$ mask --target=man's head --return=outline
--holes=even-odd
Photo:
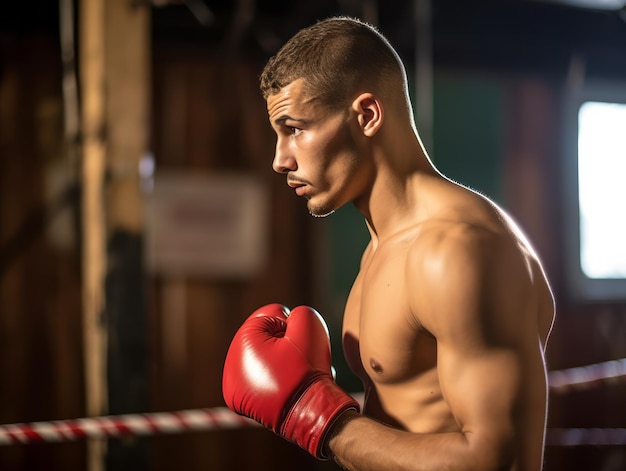
[[[366,91],[370,91],[381,95],[388,94],[395,99],[408,100],[406,74],[400,58],[390,44],[374,27],[355,19],[344,17],[337,17],[321,21],[300,31],[287,42],[276,55],[269,60],[261,76],[260,87],[265,99],[277,93],[283,88],[298,79],[304,79],[307,94],[320,100],[322,104],[333,108],[345,106],[350,103],[356,94]]]
[[[261,88],[267,103],[269,120],[277,135],[276,151],[272,165],[276,172],[287,176],[287,182],[298,195],[306,198],[310,213],[316,216],[327,215],[348,202],[366,201],[375,177],[377,164],[386,159],[403,158],[394,151],[403,142],[409,144],[403,152],[411,148],[408,139],[415,140],[414,125],[408,95],[405,70],[397,54],[382,35],[369,25],[350,18],[335,18],[322,21],[297,33],[268,63],[261,77]]]

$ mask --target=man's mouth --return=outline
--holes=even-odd
[[[288,186],[289,186],[295,190],[295,192],[298,196],[302,196],[305,194],[306,190],[306,183],[298,180],[289,179],[287,182]]]

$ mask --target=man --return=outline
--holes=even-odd
[[[226,403],[237,412],[252,417],[320,458],[331,457],[348,470],[487,470],[538,471],[542,466],[547,403],[546,369],[543,355],[554,317],[554,299],[539,261],[528,241],[508,216],[491,201],[439,173],[428,158],[416,131],[408,95],[406,72],[396,52],[375,29],[352,18],[331,18],[299,32],[269,61],[261,77],[261,87],[267,102],[270,122],[278,137],[272,169],[284,176],[297,195],[306,198],[310,214],[323,217],[351,201],[364,216],[371,236],[344,311],[343,346],[349,365],[364,383],[365,395],[362,415],[356,403],[332,381],[325,327],[313,308],[299,307],[291,311],[279,305],[265,306],[248,318],[231,344],[224,370],[223,386]]]

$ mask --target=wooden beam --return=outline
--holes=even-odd
[[[142,297],[142,258],[143,210],[139,170],[140,161],[147,153],[149,136],[150,60],[150,8],[127,0],[82,0],[80,6],[80,60],[82,103],[82,176],[84,340],[87,416],[105,415],[113,407],[115,413],[132,412],[145,405],[146,390],[134,395],[127,392],[127,384],[147,384],[141,348],[147,343]],[[90,441],[88,450],[89,470],[98,471],[104,467],[106,452],[109,456],[105,462],[120,469],[114,462],[116,458],[140,467],[141,454],[119,449],[102,441]],[[109,335],[117,339],[112,348],[109,344]]]
[[[106,5],[106,24],[105,39],[107,98],[106,114],[109,164],[112,177],[107,195],[109,220],[112,231],[121,230],[139,234],[143,232],[143,203],[138,172],[140,161],[148,153],[150,120],[149,109],[151,91],[150,74],[151,43],[150,38],[150,8],[146,5],[140,5],[128,0],[107,0]]]
[[[104,186],[106,165],[105,118],[105,26],[104,22],[105,0],[82,0],[80,4],[79,35],[81,44],[80,51],[80,70],[82,98],[81,106],[82,150],[81,178],[82,182],[82,234],[83,251],[82,256],[83,278],[83,327],[86,415],[97,416],[107,413],[106,354],[107,333],[103,319],[105,309],[104,280],[106,268],[106,237],[104,195]],[[88,445],[88,470],[93,471],[103,470],[106,443],[102,440],[89,440]]]
[[[139,169],[141,160],[147,157],[149,147],[151,79],[150,68],[151,58],[150,5],[128,0],[107,0],[105,42],[107,96],[106,101],[106,113],[109,174],[106,196],[108,231],[108,266],[106,282],[107,325],[110,337],[107,354],[108,390],[109,413],[118,414],[143,412],[149,407],[148,392],[148,325],[144,290],[145,282],[143,256],[144,224],[144,212]],[[116,471],[149,469],[149,455],[148,444],[142,440],[126,441],[114,440],[109,442],[107,453],[107,468]]]

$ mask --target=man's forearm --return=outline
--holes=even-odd
[[[455,432],[432,434],[418,434],[393,429],[363,415],[351,411],[345,413],[337,423],[328,442],[328,449],[338,464],[349,471],[425,471],[429,470],[474,471],[497,469],[508,469],[511,464],[502,462],[495,457],[501,454],[496,451],[491,451],[486,447],[473,445],[466,435],[460,432]]]

